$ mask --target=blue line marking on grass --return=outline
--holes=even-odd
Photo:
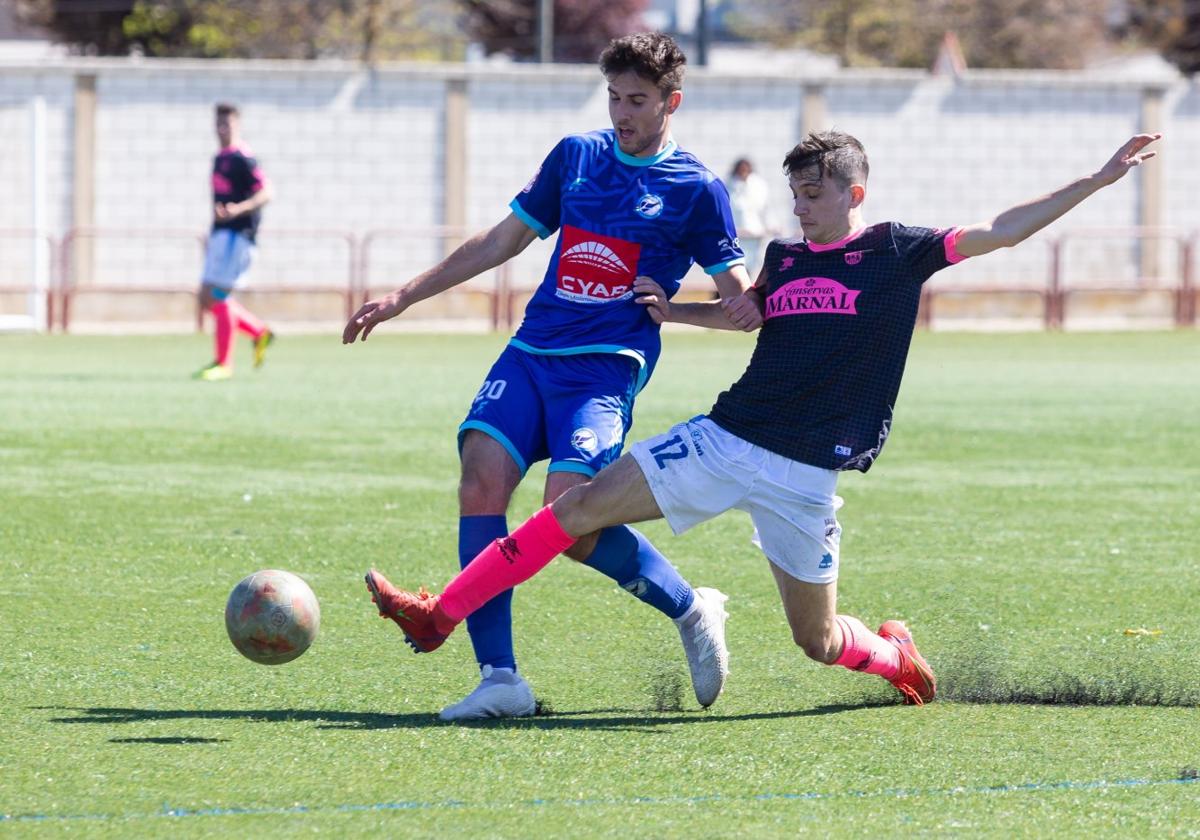
[[[0,814],[0,822],[100,821],[157,818],[180,818],[222,816],[249,816],[449,809],[474,807],[479,808],[522,806],[533,807],[557,806],[566,807],[653,805],[686,805],[746,801],[807,801],[864,798],[912,798],[926,796],[984,795],[1043,791],[1112,789],[1184,785],[1200,782],[1200,777],[1187,776],[1181,778],[1038,782],[985,786],[920,789],[892,789],[873,791],[766,793],[743,795],[723,795],[565,799],[560,800],[540,798],[513,803],[471,802],[448,800],[437,802],[403,801],[382,803],[273,807],[221,807],[197,809],[174,807],[166,804],[157,812],[121,814]]]

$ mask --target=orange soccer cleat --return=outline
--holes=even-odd
[[[933,700],[936,694],[936,680],[932,671],[925,659],[921,656],[912,640],[910,632],[903,623],[897,620],[890,620],[883,623],[879,629],[878,635],[897,646],[900,654],[901,664],[899,673],[888,681],[904,695],[905,703],[911,705],[920,705]]]
[[[439,605],[440,596],[431,594],[422,587],[416,594],[396,588],[378,570],[372,569],[364,577],[373,601],[378,607],[380,616],[394,621],[403,632],[407,643],[418,653],[433,651],[441,645],[452,631],[456,623],[442,612]]]

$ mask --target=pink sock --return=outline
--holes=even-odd
[[[456,621],[462,620],[497,595],[532,577],[556,556],[574,543],[577,539],[564,531],[548,505],[506,537],[493,541],[470,562],[448,585],[440,597],[440,606],[445,615]]]
[[[896,676],[900,668],[900,657],[898,648],[890,642],[872,632],[859,619],[849,616],[838,615],[835,620],[842,632],[843,640],[843,651],[834,664],[840,665],[849,669],[879,675],[887,679]]]
[[[256,339],[266,331],[266,325],[256,316],[234,299],[229,298],[226,302],[239,330]]]
[[[219,365],[228,366],[231,359],[234,337],[233,322],[234,320],[227,301],[220,301],[213,304],[211,309],[215,322],[215,360]]]

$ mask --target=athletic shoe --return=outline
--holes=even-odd
[[[462,701],[440,710],[439,719],[447,721],[477,720],[490,718],[531,716],[535,714],[536,704],[532,690],[527,681],[511,668],[495,668],[486,664],[481,667],[481,683]]]
[[[396,588],[378,570],[372,569],[364,576],[372,600],[378,607],[380,616],[394,621],[403,631],[406,641],[417,653],[433,651],[443,643],[455,624],[438,609],[440,596],[430,594],[422,587],[416,594]],[[439,629],[439,624],[450,629]]]
[[[694,603],[685,614],[676,620],[686,655],[696,698],[701,706],[707,708],[717,699],[723,688],[728,672],[728,651],[725,644],[725,622],[728,617],[723,605],[729,598],[715,588],[695,588]]]
[[[218,364],[214,362],[199,371],[193,375],[194,379],[205,381],[218,381],[227,380],[231,378],[233,374],[232,369],[228,366]]]
[[[275,341],[275,335],[271,330],[267,329],[253,340],[253,367],[257,368],[261,367],[265,359],[265,355],[267,348]]]
[[[920,705],[933,700],[936,694],[936,681],[933,673],[925,659],[921,656],[912,640],[910,632],[902,622],[895,620],[885,621],[879,629],[878,635],[894,644],[899,650],[901,663],[899,673],[888,681],[902,693],[905,703],[911,705]]]

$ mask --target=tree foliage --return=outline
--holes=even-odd
[[[1125,5],[1126,15],[1117,28],[1117,32],[1128,40],[1149,45],[1157,49],[1183,72],[1190,74],[1200,72],[1200,0],[1127,0]]]
[[[122,31],[123,20],[132,10],[136,0],[16,0],[15,7],[17,18],[23,22],[44,28],[53,34],[55,39],[69,45],[72,50],[87,55],[125,55],[128,51],[128,43]]]
[[[1151,47],[1159,49],[1188,73],[1195,69],[1200,43],[1200,0],[1129,0],[1116,6],[1108,0],[992,0],[982,3],[970,0],[742,0],[728,22],[742,36],[784,46],[798,46],[838,56],[845,66],[931,67],[946,31],[956,32],[970,67],[1069,69],[1083,67],[1091,58],[1126,47]]]
[[[650,0],[553,0],[553,57],[555,61],[578,62],[594,62],[612,38],[629,34],[642,28],[642,16]],[[538,0],[460,0],[465,16],[466,29],[472,39],[482,44],[487,54],[504,53],[518,59],[529,59],[538,55]]]
[[[46,26],[80,52],[95,54],[126,54],[133,50],[151,56],[309,59],[325,57],[371,60],[393,58],[461,58],[463,42],[455,27],[457,11],[452,0],[20,0],[24,19]]]

